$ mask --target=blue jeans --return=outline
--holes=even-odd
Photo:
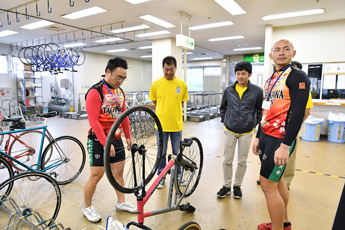
[[[159,175],[160,171],[163,170],[166,165],[166,162],[167,148],[169,136],[171,141],[172,151],[173,155],[177,155],[179,153],[180,147],[180,142],[182,138],[182,131],[178,131],[180,132],[163,132],[163,149],[161,159],[158,168],[157,175]],[[159,150],[158,131],[156,131],[157,143],[158,148]],[[178,170],[179,172],[180,170],[180,166]]]

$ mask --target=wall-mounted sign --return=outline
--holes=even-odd
[[[264,62],[264,53],[258,53],[254,54],[244,54],[244,61],[248,61],[252,63],[257,63]]]
[[[181,34],[177,34],[176,37],[176,46],[181,47],[188,50],[194,50],[195,42],[196,41],[192,38],[185,36]]]

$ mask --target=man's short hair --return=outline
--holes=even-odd
[[[235,74],[238,71],[242,71],[244,70],[248,72],[250,75],[252,72],[252,66],[250,62],[246,61],[241,61],[243,62],[238,62],[235,67]]]
[[[108,68],[111,72],[115,69],[119,67],[122,67],[124,69],[128,69],[127,61],[119,57],[115,57],[115,58],[109,60],[105,69],[105,71],[106,73]]]
[[[174,64],[175,67],[177,67],[177,63],[176,59],[172,56],[168,56],[164,58],[162,63],[162,67],[164,67],[164,64],[170,65]]]
[[[298,69],[302,69],[303,68],[301,63],[300,63],[297,61],[293,61],[291,62],[292,66],[294,66],[298,68]]]

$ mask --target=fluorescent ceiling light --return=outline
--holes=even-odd
[[[232,25],[234,24],[230,21],[223,21],[225,22],[220,22],[216,23],[206,24],[197,26],[193,26],[189,28],[192,30],[198,30],[212,28],[226,26]]]
[[[211,57],[204,57],[200,58],[193,58],[193,60],[208,60],[213,58]]]
[[[127,49],[116,49],[112,50],[105,51],[107,52],[112,52],[110,53],[115,52],[124,52],[129,50]]]
[[[71,44],[67,44],[63,46],[67,48],[82,46],[86,46],[88,44],[82,43],[73,43]]]
[[[187,56],[188,55],[194,54],[191,52],[187,52]]]
[[[150,28],[150,26],[143,24],[142,25],[130,27],[118,29],[110,31],[110,32],[115,33],[123,33],[131,31],[141,30]]]
[[[139,17],[140,18],[150,22],[161,26],[167,28],[171,28],[176,26],[170,23],[155,17],[150,15],[144,15]]]
[[[117,41],[123,40],[123,39],[115,37],[112,38],[102,39],[94,41],[95,42],[100,43],[104,43],[108,42]]]
[[[242,39],[245,37],[241,35],[239,36],[234,36],[226,37],[214,38],[207,40],[211,42],[217,41],[230,40],[238,39]]]
[[[246,48],[237,48],[232,50],[235,51],[242,51],[251,50],[255,50],[262,49],[262,47],[248,47]]]
[[[151,0],[124,0],[132,4],[137,4],[149,1]]]
[[[151,58],[153,56],[151,55],[146,55],[142,56],[139,57],[143,58]]]
[[[5,30],[0,32],[0,37],[3,37],[11,35],[18,33],[18,32],[13,31],[9,30]]]
[[[231,14],[234,15],[246,14],[246,11],[242,8],[233,0],[214,0],[227,11]]]
[[[146,37],[159,35],[168,34],[171,32],[164,30],[163,31],[159,31],[147,33],[138,34],[135,36],[140,37]]]
[[[263,16],[262,19],[265,20],[270,20],[286,18],[302,16],[317,14],[319,14],[324,13],[324,9],[313,9],[315,10],[310,10],[294,12],[279,14]]]
[[[152,46],[143,46],[141,47],[137,47],[140,49],[152,49]]]
[[[31,30],[43,27],[54,24],[53,22],[48,21],[44,20],[40,20],[40,21],[33,23],[28,24],[20,27],[21,28]]]
[[[64,15],[62,15],[63,18],[72,19],[76,19],[85,17],[101,13],[108,11],[104,9],[96,6],[94,7],[89,8],[79,11],[78,11]]]

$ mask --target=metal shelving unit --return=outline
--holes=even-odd
[[[22,75],[16,74],[17,92],[17,97],[18,105],[20,105],[25,115],[32,115],[33,113],[42,112],[43,106],[43,97],[42,82],[42,78],[41,73],[37,72],[33,72],[28,70],[24,70]]]

